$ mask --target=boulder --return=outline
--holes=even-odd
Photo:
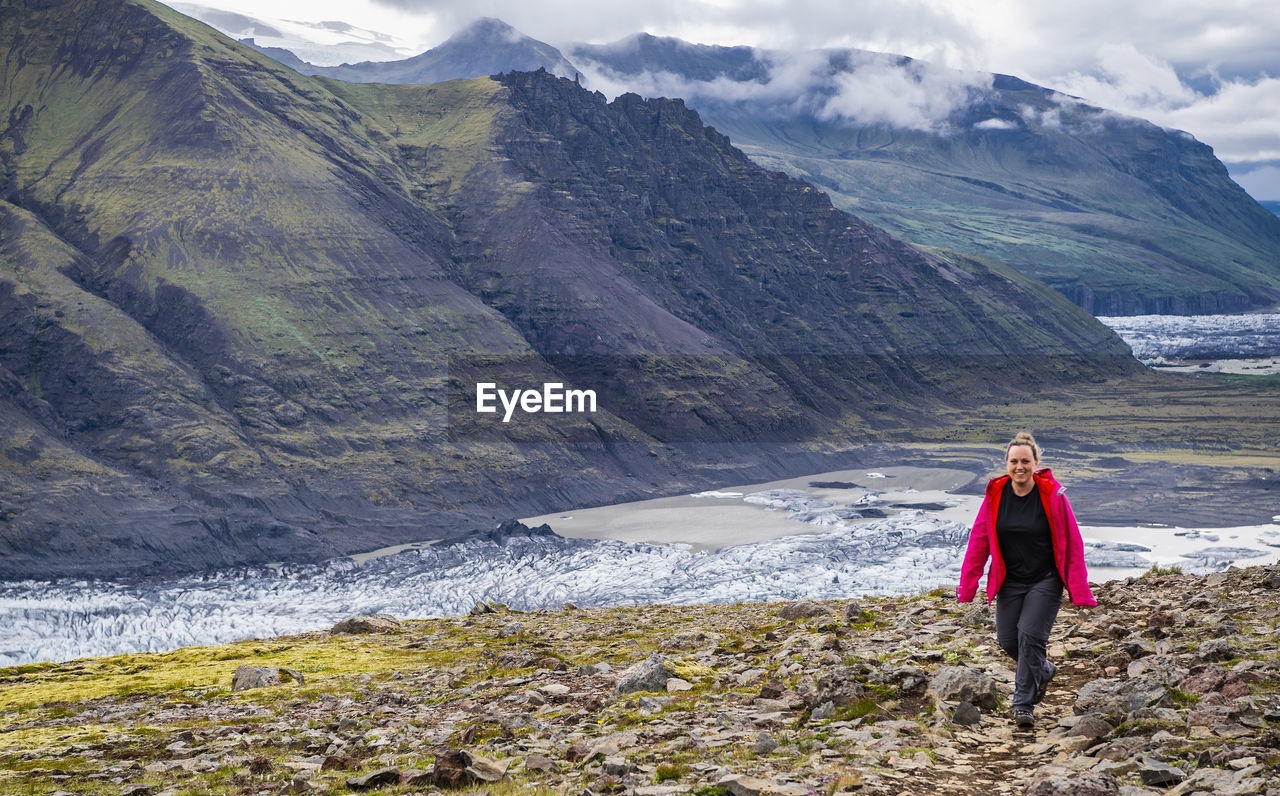
[[[346,634],[363,634],[393,632],[397,632],[402,628],[400,623],[394,616],[383,614],[378,615],[358,615],[343,620],[334,625],[329,631],[331,635]]]
[[[572,763],[576,763],[589,760],[598,755],[603,757],[603,755],[595,751],[592,743],[588,740],[578,740],[569,746],[566,750],[565,755],[565,759]]]
[[[851,624],[855,624],[865,621],[865,615],[863,609],[859,603],[855,601],[851,601],[845,606],[844,617],[845,621]]]
[[[980,628],[994,628],[995,625],[994,614],[987,605],[977,605],[968,609],[962,617],[961,621],[965,626]]]
[[[987,710],[995,710],[998,705],[998,693],[995,681],[984,673],[964,666],[945,666],[940,668],[930,680],[927,691],[936,701],[967,702]]]
[[[1139,776],[1144,784],[1165,787],[1178,784],[1186,778],[1186,772],[1179,768],[1148,757],[1144,757],[1138,771]]]
[[[1143,676],[1132,680],[1098,679],[1085,684],[1080,689],[1073,709],[1076,714],[1097,713],[1106,716],[1121,716],[1145,708],[1164,704],[1169,701],[1168,690],[1157,676]]]
[[[233,692],[255,688],[272,686],[289,682],[295,682],[300,685],[304,684],[304,676],[299,672],[291,668],[268,666],[254,666],[240,665],[234,674],[231,688]]]
[[[642,714],[651,714],[659,711],[674,700],[669,697],[645,697],[639,698],[638,707]]]
[[[670,661],[665,656],[655,654],[622,672],[613,692],[615,697],[631,692],[665,692],[667,681],[677,675],[668,667]]]
[[[1171,655],[1148,655],[1132,661],[1126,668],[1127,675],[1131,680],[1148,676],[1158,678],[1162,683],[1171,684],[1178,682],[1189,674],[1189,670],[1179,664],[1175,656]]]
[[[812,791],[808,787],[792,783],[781,783],[776,781],[742,775],[732,774],[721,779],[716,783],[727,790],[733,796],[809,796]]]
[[[952,720],[955,724],[962,725],[970,725],[980,723],[982,716],[981,710],[969,701],[962,701],[957,706],[952,716]]]
[[[1194,694],[1205,694],[1220,690],[1226,681],[1226,672],[1219,666],[1208,666],[1205,670],[1184,678],[1179,684],[1179,688],[1186,692]]]
[[[1099,714],[1088,714],[1076,721],[1067,734],[1070,737],[1082,737],[1093,740],[1098,740],[1107,737],[1114,731],[1114,727]]]
[[[356,777],[348,778],[346,782],[347,786],[355,790],[366,790],[387,785],[399,785],[401,773],[399,769],[394,767],[387,767]]]
[[[900,696],[911,697],[919,696],[925,693],[930,681],[928,673],[919,667],[907,665],[896,667],[887,674],[889,682],[897,684]]]
[[[789,620],[798,620],[810,618],[827,613],[825,608],[811,601],[802,600],[783,605],[778,612],[778,617]]]
[[[532,754],[526,759],[525,766],[526,771],[534,771],[550,773],[555,771],[555,763],[551,758],[541,754]]]
[[[491,783],[500,781],[505,777],[511,761],[495,761],[467,750],[462,750],[461,755],[466,764],[464,773],[470,782],[480,782]]]
[[[432,780],[436,786],[444,788],[455,788],[467,784],[467,777],[466,773],[467,761],[460,750],[451,748],[444,748],[437,753],[432,775]]]
[[[1026,792],[1026,796],[1119,796],[1120,792],[1119,784],[1115,778],[1104,774],[1085,774],[1074,776],[1051,776],[1034,781]]]
[[[1255,766],[1239,771],[1231,771],[1214,768],[1199,768],[1179,784],[1165,792],[1170,796],[1186,796],[1190,794],[1209,793],[1219,796],[1244,796],[1248,794],[1266,793],[1267,780],[1257,774],[1265,774],[1265,766]]]
[[[780,746],[780,742],[767,732],[760,732],[750,748],[753,753],[757,755],[766,755],[774,751]]]
[[[1198,656],[1205,661],[1224,661],[1236,657],[1236,651],[1227,639],[1221,638],[1215,638],[1203,642],[1198,649]]]

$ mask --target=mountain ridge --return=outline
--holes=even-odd
[[[497,18],[482,17],[469,24],[438,46],[406,59],[390,61],[371,61],[335,66],[319,66],[303,61],[285,48],[260,48],[251,41],[243,42],[305,74],[355,82],[372,82],[426,84],[509,71],[533,71],[542,67],[559,76],[575,78],[578,72],[557,48],[526,36]]]
[[[611,45],[568,45],[565,50],[579,65],[562,66],[560,50],[542,64],[568,77],[582,70],[588,83],[650,96],[680,96],[760,164],[802,178],[829,191],[839,206],[916,243],[999,259],[1047,282],[1095,315],[1232,312],[1273,305],[1280,296],[1280,226],[1234,183],[1210,150],[1184,134],[1100,109],[1013,76],[949,71],[906,57],[852,50],[828,50],[797,53],[695,44],[638,33]],[[436,77],[479,75],[459,59]],[[344,79],[374,79],[367,64],[348,73]]]
[[[685,70],[666,76],[685,88],[689,102],[760,162],[830,189],[837,204],[914,242],[996,257],[1046,282],[1098,315],[1235,311],[1273,304],[1280,285],[1280,226],[1234,183],[1210,149],[1186,134],[1100,109],[1012,76],[957,73],[903,57],[844,50],[795,53],[757,51],[754,77],[739,48],[692,46],[679,41],[640,36],[611,45],[571,47],[572,57],[593,59],[613,81],[641,80],[675,62]],[[883,92],[894,87],[903,99],[851,100],[842,92]],[[779,117],[774,105],[818,108]],[[838,115],[852,102],[870,121]],[[887,127],[874,113],[906,118]],[[904,115],[901,103],[913,107],[921,118]],[[773,82],[800,89],[775,92]],[[938,129],[902,127],[927,122]]]

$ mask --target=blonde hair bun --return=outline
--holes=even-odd
[[[1025,445],[1031,449],[1034,461],[1039,462],[1040,456],[1040,449],[1033,436],[1028,432],[1023,431],[1017,433],[1013,439],[1006,445],[1006,458],[1009,449],[1015,446]]]

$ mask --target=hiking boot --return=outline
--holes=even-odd
[[[1016,725],[1021,728],[1030,728],[1034,727],[1035,722],[1033,713],[1026,710],[1017,709],[1012,712],[1012,718]]]
[[[1049,684],[1057,673],[1057,667],[1050,662],[1046,661],[1046,663],[1051,669],[1049,677],[1044,680],[1039,686],[1036,693],[1033,704],[1038,704],[1044,697],[1047,691]]]

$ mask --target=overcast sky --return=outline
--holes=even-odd
[[[392,35],[400,46],[417,52],[435,45],[477,16],[496,16],[530,36],[557,45],[575,42],[607,43],[641,31],[700,43],[781,48],[852,47],[903,54],[958,68],[1007,73],[1084,98],[1097,105],[1144,117],[1164,126],[1185,130],[1213,147],[1237,180],[1258,199],[1280,200],[1280,3],[1275,0],[1152,0],[1118,3],[1113,0],[816,0],[650,0],[616,3],[593,0],[196,0],[202,4],[257,16],[308,21],[339,20]]]

